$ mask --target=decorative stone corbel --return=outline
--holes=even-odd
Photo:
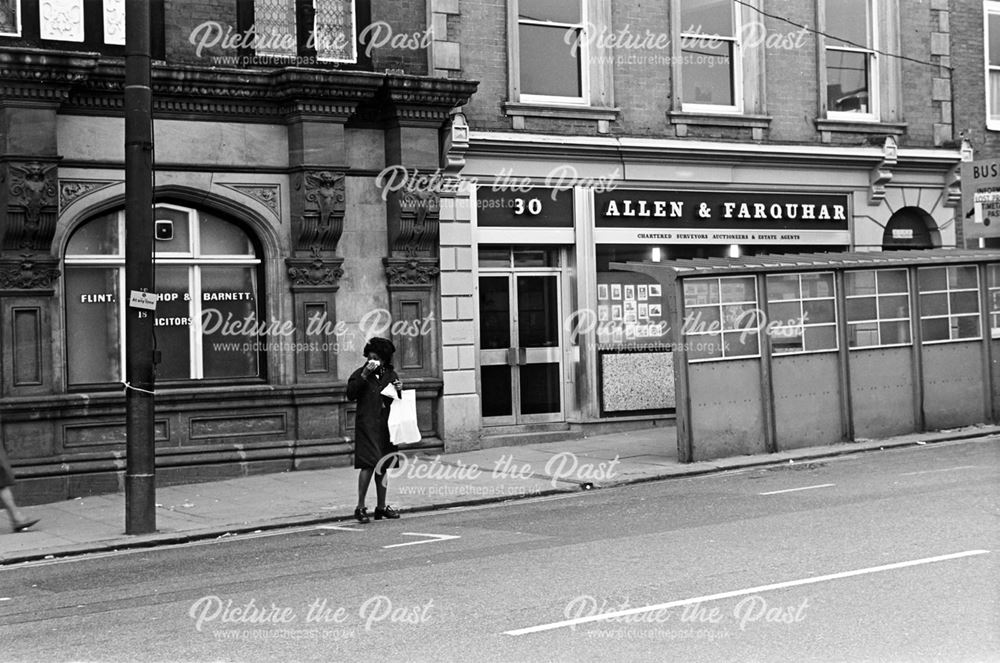
[[[943,194],[944,202],[945,207],[955,207],[961,205],[962,200],[961,175],[962,164],[973,160],[974,156],[974,149],[971,143],[967,137],[962,136],[960,151],[960,161],[951,168],[946,176]]]
[[[7,221],[2,244],[4,250],[23,250],[49,252],[58,216],[58,193],[55,172],[57,163],[29,162],[10,162],[7,167],[7,180],[6,203]]]
[[[406,256],[431,255],[437,244],[439,232],[439,196],[432,192],[415,190],[400,192],[399,221],[392,247],[393,254],[402,254]]]
[[[898,150],[896,140],[891,136],[886,136],[883,146],[883,157],[881,163],[870,171],[869,204],[873,206],[880,204],[884,200],[886,193],[886,186],[893,178],[893,169],[897,163]]]
[[[469,128],[466,117],[457,107],[452,113],[451,119],[444,142],[443,151],[444,160],[443,169],[446,174],[458,174],[466,164],[465,155],[469,148]]]
[[[58,259],[25,253],[18,259],[0,259],[0,290],[9,291],[26,291],[51,290],[60,275]]]
[[[298,221],[298,235],[296,249],[300,251],[312,251],[315,247],[322,251],[335,252],[338,243],[343,231],[343,223],[346,206],[345,202],[344,173],[330,171],[304,172],[296,181],[296,191],[303,191],[297,197],[295,207],[302,211],[297,214],[293,213],[293,218]]]

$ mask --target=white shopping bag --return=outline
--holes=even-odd
[[[421,438],[417,420],[416,403],[416,390],[403,390],[401,399],[395,400],[391,403],[388,424],[390,440],[394,445],[405,445],[420,442]]]

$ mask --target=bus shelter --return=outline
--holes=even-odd
[[[614,269],[643,273],[661,283],[673,356],[679,460],[686,462],[737,455],[761,453],[993,422],[1000,411],[1000,250],[937,249],[910,251],[776,255],[611,264]]]

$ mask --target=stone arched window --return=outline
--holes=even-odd
[[[154,250],[155,286],[158,298],[153,335],[162,360],[156,367],[156,380],[223,380],[264,378],[263,344],[258,341],[263,298],[260,251],[252,237],[237,224],[216,214],[171,204],[158,204],[155,209],[157,228]],[[124,211],[116,210],[90,219],[75,230],[66,245],[64,286],[67,378],[70,387],[121,382],[124,376],[125,264]]]
[[[917,207],[903,207],[893,214],[886,225],[883,237],[883,250],[909,249],[924,249],[941,247],[940,233],[936,228],[933,220],[927,212]]]

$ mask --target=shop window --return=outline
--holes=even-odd
[[[359,59],[358,23],[367,25],[369,21],[359,21],[359,12],[368,15],[369,9],[368,0],[238,0],[238,22],[241,34],[247,34],[251,28],[258,37],[249,47],[242,48],[240,55],[253,61],[257,58],[290,59],[302,58],[321,63],[357,63]]]
[[[262,371],[261,335],[267,328],[259,322],[262,305],[259,274],[261,261],[249,236],[239,226],[211,214],[173,205],[157,205],[155,217],[160,230],[155,248],[155,291],[158,297],[154,320],[154,340],[163,360],[155,367],[157,380],[259,378]],[[118,382],[124,378],[125,269],[124,212],[117,211],[92,219],[73,233],[65,252],[65,310],[68,383],[72,386]]]
[[[760,352],[759,340],[760,314],[757,308],[756,278],[752,277],[722,277],[718,278],[693,278],[684,281],[685,316],[683,322],[683,334],[689,362],[759,356]]]
[[[1000,130],[1000,2],[987,0],[984,4],[984,43],[987,49],[985,66],[986,86],[987,93],[986,98],[987,128],[991,130]]]
[[[926,343],[954,341],[980,338],[979,278],[976,266],[919,267],[918,279],[922,340]]]
[[[18,38],[15,45],[42,48],[56,48],[70,50],[96,51],[104,55],[123,56],[125,41],[125,0],[0,0],[0,38]],[[149,0],[151,16],[151,49],[154,57],[163,59],[163,0]]]
[[[831,351],[838,348],[834,277],[832,273],[818,273],[788,274],[769,275],[766,278],[768,302],[766,328],[771,340],[772,352],[776,354]]]
[[[845,285],[846,312],[848,327],[848,346],[853,348],[898,346],[911,344],[911,320],[909,300],[909,279],[907,269],[891,270],[862,270],[845,272]]]
[[[991,334],[991,338],[1000,338],[1000,264],[987,264],[988,288],[988,294]]]
[[[741,82],[742,56],[740,39],[741,31],[740,12],[736,4],[728,0],[680,0],[680,21],[682,109],[686,111],[725,111],[740,112],[742,108]]]

